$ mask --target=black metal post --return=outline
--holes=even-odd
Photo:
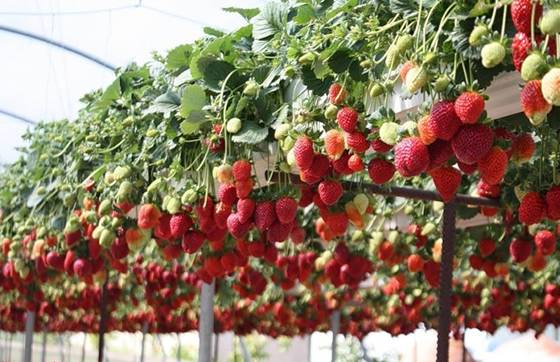
[[[107,308],[107,289],[108,277],[104,282],[101,293],[100,310],[99,336],[98,355],[98,362],[103,362],[104,352],[104,344],[105,346],[104,335],[106,330]]]
[[[452,281],[453,261],[456,226],[456,206],[455,202],[445,203],[443,214],[443,243],[440,272],[439,299],[439,314],[437,348],[437,362],[447,362],[449,358],[449,336],[451,320],[451,303]]]

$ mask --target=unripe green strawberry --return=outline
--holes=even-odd
[[[363,240],[364,234],[362,230],[356,230],[352,233],[351,240],[353,242],[355,242]]]
[[[67,233],[71,233],[77,231],[80,227],[80,221],[78,217],[74,215],[72,215],[68,220],[65,227],[64,232]]]
[[[157,178],[151,183],[150,184],[147,189],[147,193],[152,193],[158,191],[163,184],[163,180],[161,178]]]
[[[286,162],[281,162],[279,165],[280,170],[287,173],[291,172],[291,168],[290,165]]]
[[[36,189],[36,191],[37,195],[41,196],[46,194],[47,191],[45,187],[43,186],[41,186]]]
[[[110,227],[110,226],[112,219],[110,216],[106,215],[104,216],[102,216],[99,221],[98,224],[106,228]]]
[[[532,80],[541,79],[548,70],[549,68],[545,58],[541,53],[535,52],[529,55],[524,61],[521,68],[521,75],[524,81],[528,81]]]
[[[43,238],[47,233],[47,229],[43,226],[42,226],[37,229],[37,237],[39,238]]]
[[[112,220],[111,224],[112,228],[116,229],[117,228],[123,224],[123,219],[121,218],[113,217]]]
[[[316,60],[316,56],[315,53],[311,52],[310,52],[303,54],[298,60],[299,63],[303,65],[312,63]]]
[[[109,248],[112,244],[116,236],[114,232],[112,230],[105,228],[102,229],[99,239],[99,244],[105,248]]]
[[[391,70],[395,69],[400,63],[401,57],[399,50],[395,45],[392,45],[388,48],[385,61],[386,66]]]
[[[286,160],[289,166],[294,166],[295,164],[295,156],[293,148],[291,148],[288,152],[286,156]]]
[[[365,68],[363,69],[368,69],[372,67],[373,66],[373,62],[369,59],[366,59],[360,62],[360,67]]]
[[[413,213],[415,209],[414,207],[410,205],[406,205],[404,209],[404,213],[407,215],[409,215]]]
[[[291,125],[286,123],[282,123],[284,124],[280,124],[275,130],[274,137],[276,140],[281,140],[285,138],[288,134],[289,130],[291,129]]]
[[[189,189],[184,192],[181,198],[181,202],[184,204],[191,204],[195,202],[197,197],[196,191],[192,189]]]
[[[113,172],[113,178],[118,181],[126,178],[130,176],[132,172],[131,168],[128,166],[117,166]]]
[[[370,89],[370,96],[373,98],[375,98],[383,94],[384,93],[384,89],[382,85],[376,82],[376,83],[373,84]]]
[[[395,230],[391,230],[388,234],[387,239],[391,244],[395,244],[399,242],[400,240],[400,235],[399,231]]]
[[[95,223],[97,220],[97,216],[95,212],[96,211],[90,210],[92,211],[88,211],[85,215],[86,221],[91,224]]]
[[[287,66],[283,71],[283,73],[286,77],[291,78],[293,78],[296,72],[294,67],[292,66]]]
[[[406,88],[410,93],[414,93],[418,91],[428,83],[429,79],[429,75],[424,67],[412,67],[408,72],[405,79],[405,84]]]
[[[129,181],[126,180],[121,183],[118,190],[117,197],[125,198],[131,194],[133,190],[133,184]]]
[[[356,208],[361,215],[363,215],[366,211],[369,205],[369,198],[364,193],[360,193],[356,195],[355,195],[353,199],[353,202]]]
[[[296,141],[295,139],[290,136],[288,136],[284,138],[284,139],[281,146],[283,151],[286,152],[287,152],[292,149]]]
[[[437,92],[442,92],[446,90],[449,85],[451,81],[449,77],[450,76],[448,76],[444,74],[439,76],[434,83],[434,90]]]
[[[108,171],[107,171],[104,176],[104,180],[105,184],[110,185],[112,185],[115,181],[115,179],[112,172]]]
[[[156,130],[158,129],[151,128],[146,131],[146,136],[151,138],[153,137],[155,137],[160,133]]]
[[[492,68],[502,63],[506,55],[506,50],[502,43],[497,41],[493,41],[485,45],[484,46],[481,51],[482,63],[485,68]]]
[[[327,108],[324,113],[325,118],[331,120],[335,120],[337,116],[338,111],[338,107],[336,105],[330,104]]]
[[[436,229],[436,225],[430,222],[428,223],[426,223],[423,227],[421,233],[422,236],[427,236],[434,232]]]
[[[426,64],[433,64],[437,61],[438,57],[436,53],[432,52],[428,52],[424,55],[423,59],[423,63]]]
[[[549,35],[554,35],[560,33],[560,9],[549,9],[542,17],[540,23],[540,28],[542,33]]]
[[[252,97],[256,96],[259,90],[259,84],[254,81],[255,80],[251,80],[247,82],[243,91],[243,94],[247,96]]]
[[[20,277],[20,278],[25,279],[28,275],[30,272],[30,268],[28,266],[24,266],[18,273]]]
[[[167,211],[171,214],[175,214],[179,212],[181,210],[182,204],[180,200],[177,198],[173,197],[171,198],[170,198],[166,206]]]
[[[389,145],[395,145],[397,142],[398,136],[399,124],[394,122],[386,122],[381,125],[379,132],[380,140]]]
[[[91,236],[92,236],[93,239],[99,240],[99,237],[100,239],[102,233],[105,228],[101,226],[97,226],[93,231]]]
[[[400,36],[399,37],[396,42],[396,47],[399,51],[401,54],[412,47],[414,43],[414,37],[409,34],[404,34]]]
[[[241,129],[242,125],[242,121],[238,118],[235,117],[228,120],[226,125],[226,129],[228,133],[236,134]]]
[[[478,25],[476,26],[475,26],[471,33],[469,37],[469,44],[472,46],[476,46],[480,45],[482,38],[488,34],[489,32],[488,27],[485,25]]]
[[[560,68],[553,68],[545,74],[542,80],[542,84],[541,88],[544,99],[549,103],[555,106],[560,106]]]

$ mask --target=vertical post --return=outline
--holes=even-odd
[[[307,362],[311,362],[312,346],[312,333],[308,335],[307,340]]]
[[[462,338],[462,362],[466,362],[467,361],[466,356],[467,351],[465,343],[466,331],[466,326],[463,331]]]
[[[64,362],[65,360],[64,345],[61,334],[58,334],[57,336],[59,347],[60,358],[61,362]]]
[[[181,360],[181,336],[179,332],[177,334],[178,347],[177,345],[177,362],[180,362]]]
[[[341,315],[339,310],[335,310],[331,315],[330,320],[332,334],[331,351],[331,362],[335,362],[337,358],[337,337],[339,333],[340,329],[340,319]]]
[[[41,358],[41,362],[45,362],[46,360],[46,351],[47,337],[47,333],[45,329],[42,334],[42,347]]]
[[[8,361],[11,361],[12,349],[13,333],[10,332],[9,334],[8,343]]]
[[[213,305],[215,283],[214,279],[210,285],[203,282],[200,300],[201,306],[200,305],[199,328],[199,347],[198,362],[211,362],[213,326],[214,322]]]
[[[87,335],[84,331],[83,335],[84,335],[81,352],[81,362],[85,362],[86,343],[87,339]]]
[[[104,362],[104,349],[105,345],[104,336],[106,330],[107,308],[107,298],[106,293],[107,291],[108,275],[104,283],[101,291],[100,312],[99,334],[98,357],[98,362]]]
[[[219,344],[219,335],[217,332],[214,337],[215,338],[214,343],[213,361],[214,362],[218,362]]]
[[[27,310],[26,314],[25,335],[25,342],[24,349],[23,362],[31,362],[32,358],[33,339],[33,335],[35,320],[35,312]]]
[[[243,357],[244,362],[251,362],[251,356],[245,343],[243,337],[239,336],[238,339],[239,337],[240,346],[242,351]]]
[[[158,333],[157,335],[156,333],[156,338],[160,347],[162,354],[162,362],[166,362],[167,358],[164,346],[161,339],[161,335]]]
[[[145,350],[145,342],[146,334],[148,330],[148,324],[145,320],[143,323],[142,333],[141,348],[140,358],[140,362],[144,362]]]
[[[445,204],[443,214],[443,244],[440,275],[439,302],[438,336],[437,345],[437,362],[447,362],[449,359],[449,337],[451,318],[451,307],[452,275],[455,238],[456,226],[456,205],[453,201]]]

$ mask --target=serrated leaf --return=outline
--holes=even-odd
[[[304,66],[302,69],[302,80],[306,87],[316,95],[322,95],[327,93],[329,87],[334,81],[333,77],[329,76],[321,80],[317,78],[313,70],[308,66]]]
[[[189,64],[190,58],[192,54],[192,46],[188,44],[184,44],[177,47],[171,50],[168,54],[166,60],[166,68],[171,71],[177,70],[188,66]]]
[[[200,127],[200,125],[204,122],[189,120],[185,120],[181,122],[180,127],[182,134],[187,135],[192,134],[198,131]]]
[[[101,96],[95,104],[95,108],[100,111],[105,109],[112,104],[112,102],[118,99],[121,95],[121,77],[119,76],[107,87]]]
[[[246,121],[243,126],[241,130],[236,134],[232,136],[232,141],[236,143],[257,144],[265,140],[268,135],[269,131],[269,127],[261,127],[253,122]]]
[[[334,72],[339,74],[342,73],[348,69],[352,60],[350,56],[351,52],[349,49],[339,49],[333,53],[330,57],[328,61],[329,66]]]
[[[277,2],[270,2],[265,5],[260,13],[252,19],[253,29],[253,39],[261,42],[254,42],[253,47],[253,51],[261,51],[265,50],[267,45],[264,41],[268,39],[284,29],[287,23],[288,8],[285,4]]]
[[[295,17],[293,18],[294,22],[300,25],[305,25],[315,17],[315,13],[313,8],[312,6],[308,4],[304,4],[297,9],[297,13]]]
[[[180,113],[183,117],[188,118],[192,111],[201,111],[206,104],[206,95],[204,90],[201,86],[197,85],[189,85],[184,89],[181,101]]]
[[[161,95],[156,98],[151,106],[144,112],[145,114],[154,113],[161,113],[168,114],[173,111],[179,108],[181,104],[181,100],[179,96],[175,92],[168,90],[167,92]]]
[[[206,64],[203,69],[201,66],[203,78],[207,85],[211,88],[218,91],[221,87],[221,82],[225,80],[232,71],[234,71],[234,66],[227,62],[222,60],[216,60],[214,59]],[[237,86],[239,83],[239,75],[233,74],[228,81],[228,87],[231,88]]]
[[[245,20],[249,21],[254,17],[259,14],[260,10],[257,8],[246,8],[232,7],[222,8],[223,11],[231,13],[236,13],[242,16]]]
[[[218,29],[210,27],[209,28],[208,26],[203,28],[203,31],[205,34],[217,37],[221,37],[225,35],[226,34],[222,31]]]

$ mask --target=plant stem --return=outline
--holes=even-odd
[[[508,9],[508,5],[505,5],[504,7],[503,14],[501,31],[500,39],[502,42],[505,32],[505,31]]]

